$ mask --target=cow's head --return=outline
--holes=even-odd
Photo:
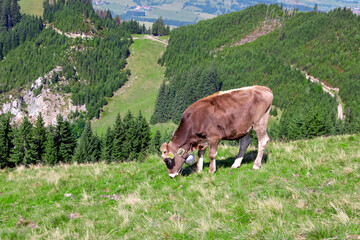
[[[162,157],[168,169],[169,175],[172,179],[173,178],[178,175],[185,161],[185,159],[178,155],[175,151],[175,150],[170,149],[169,145],[166,143],[164,143],[160,148],[160,149],[162,153]]]

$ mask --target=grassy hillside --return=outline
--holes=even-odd
[[[43,13],[43,0],[20,0],[19,3],[19,4],[21,8],[21,13],[25,14],[41,16]]]
[[[126,84],[125,89],[119,90],[114,97],[108,99],[108,105],[104,107],[101,117],[93,123],[93,127],[96,133],[100,134],[104,134],[108,126],[112,126],[118,113],[120,113],[123,117],[129,109],[135,116],[141,110],[146,119],[149,120],[154,108],[157,94],[163,78],[164,68],[160,66],[157,62],[159,58],[162,54],[166,47],[165,44],[148,39],[144,36],[135,36],[134,42],[130,48],[130,55],[127,60],[128,62],[127,67],[131,72],[130,81]]]
[[[223,239],[356,239],[360,237],[359,221],[360,209],[359,181],[360,173],[360,134],[297,141],[286,143],[270,142],[266,151],[266,163],[256,172],[251,170],[256,153],[255,148],[249,149],[241,168],[235,170],[229,169],[238,148],[223,146],[219,148],[218,172],[209,175],[207,163],[202,174],[193,174],[187,169],[188,176],[180,176],[175,179],[169,179],[165,166],[158,156],[150,156],[141,163],[132,162],[108,165],[102,163],[82,165],[62,165],[51,168],[45,167],[18,168],[12,171],[4,170],[0,171],[0,239],[27,239],[34,238],[57,239]]]

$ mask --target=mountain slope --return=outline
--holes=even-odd
[[[157,93],[163,78],[164,68],[160,66],[157,62],[159,58],[167,46],[165,44],[157,41],[151,40],[144,35],[140,35],[139,37],[135,36],[134,41],[130,48],[130,54],[127,60],[128,62],[127,67],[131,72],[130,80],[114,94],[114,96],[108,99],[108,105],[104,107],[99,119],[94,121],[93,126],[94,130],[99,134],[104,134],[108,126],[112,126],[118,113],[125,117],[126,111],[130,111],[134,114],[137,115],[141,110],[145,118],[149,120],[154,108]]]
[[[128,80],[129,71],[125,71],[126,59],[129,53],[128,49],[132,41],[130,31],[127,22],[119,25],[108,16],[101,18],[94,12],[91,2],[86,0],[75,0],[44,2],[44,20],[48,23],[44,26],[42,20],[38,18],[31,18],[25,15],[13,29],[1,33],[0,43],[1,53],[0,67],[2,70],[0,74],[0,83],[1,101],[0,112],[16,115],[21,119],[34,106],[27,106],[29,102],[24,101],[26,95],[33,96],[30,102],[36,101],[35,97],[44,96],[48,92],[67,96],[61,99],[62,104],[51,112],[55,113],[61,108],[74,105],[86,107],[86,113],[82,114],[76,112],[68,116],[67,111],[62,111],[67,117],[79,117],[80,114],[89,119],[98,116],[102,107],[107,103],[104,97],[109,97]],[[51,116],[45,124],[49,125],[55,117]],[[85,37],[81,38],[73,38],[77,34]],[[40,112],[32,116],[34,120]],[[43,117],[48,113],[43,112]]]
[[[250,147],[240,168],[235,170],[229,168],[238,150],[237,147],[219,146],[218,171],[214,174],[209,174],[206,159],[204,172],[191,174],[186,170],[189,175],[170,179],[163,161],[157,156],[151,156],[142,163],[134,162],[107,165],[103,163],[74,165],[65,165],[50,167],[34,166],[30,168],[20,167],[13,171],[0,170],[0,206],[3,211],[0,217],[0,238],[5,239],[54,238],[131,239],[230,239],[234,238],[243,239],[359,239],[360,189],[358,182],[360,165],[360,134],[297,141],[285,143],[271,141],[266,150],[266,162],[259,171],[251,171],[256,152],[255,148]]]
[[[267,5],[261,4],[242,11],[225,15],[193,25],[179,28],[172,31],[168,47],[161,60],[166,67],[165,76],[167,83],[159,92],[159,96],[151,123],[173,121],[178,122],[182,113],[191,103],[220,89],[225,90],[256,84],[269,86],[274,91],[274,105],[284,111],[279,124],[270,129],[271,137],[290,139],[309,138],[320,135],[338,132],[356,132],[360,130],[359,90],[360,90],[358,79],[360,72],[356,66],[359,60],[357,37],[360,26],[360,18],[347,9],[337,9],[329,13],[310,12],[306,13],[283,10],[276,5]],[[335,99],[321,91],[321,86],[307,81],[300,70],[304,70],[331,86],[340,88],[339,95],[345,103],[345,121],[337,121],[337,104]],[[256,38],[238,45],[245,39],[261,31],[265,22],[277,22],[275,28],[263,35],[258,33]]]

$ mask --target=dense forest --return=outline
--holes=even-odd
[[[106,162],[141,161],[146,153],[155,153],[160,146],[161,140],[161,136],[158,131],[153,138],[150,138],[150,128],[148,123],[140,112],[136,118],[129,111],[123,120],[119,114],[113,127],[108,129],[105,137],[99,137],[92,132],[90,122],[87,122],[83,131],[79,139],[77,139],[76,132],[76,126],[68,121],[64,120],[62,116],[58,115],[56,124],[47,128],[46,129],[41,113],[33,125],[26,116],[21,125],[17,127],[10,124],[10,118],[4,115],[0,116],[0,168],[36,164],[53,165],[61,163],[86,163],[106,160]]]
[[[151,33],[151,28],[147,29],[135,21],[123,21],[118,17],[113,19],[109,12],[94,11],[89,0],[72,0],[44,1],[44,18],[24,15],[16,15],[14,11],[20,10],[16,0],[6,0],[0,2],[1,9],[1,20],[0,37],[0,93],[4,93],[2,101],[6,101],[6,92],[10,92],[15,98],[22,99],[21,92],[29,90],[35,79],[48,73],[59,65],[61,70],[54,73],[51,77],[50,81],[46,80],[42,86],[56,92],[70,94],[73,104],[78,105],[86,105],[86,113],[73,112],[65,119],[60,114],[56,119],[56,123],[46,127],[41,113],[37,118],[36,122],[32,124],[26,116],[19,126],[11,125],[11,114],[4,114],[0,116],[0,168],[34,164],[45,164],[50,165],[75,162],[82,163],[99,161],[105,159],[108,163],[118,161],[140,161],[146,153],[157,152],[162,138],[159,131],[151,139],[149,125],[141,113],[135,118],[130,112],[122,119],[119,114],[113,127],[108,129],[106,136],[100,137],[93,134],[89,120],[99,116],[100,110],[106,103],[106,97],[111,97],[113,93],[127,81],[130,71],[124,69],[132,40],[131,33]],[[71,38],[58,31],[87,34],[85,38]],[[161,29],[158,35],[167,34],[168,28],[161,21],[156,27]],[[41,93],[41,89],[36,89],[36,95]]]
[[[358,49],[359,41],[360,18],[347,9],[336,9],[328,13],[312,12],[295,12],[281,9],[278,5],[270,5],[260,4],[242,11],[220,16],[210,20],[202,21],[197,24],[178,28],[170,32],[169,46],[159,62],[166,65],[165,80],[159,91],[155,111],[151,119],[151,123],[171,121],[179,122],[183,111],[196,100],[220,90],[226,90],[255,84],[268,86],[273,90],[274,96],[272,115],[276,115],[278,110],[282,112],[281,120],[271,126],[270,133],[272,138],[290,139],[309,138],[320,135],[360,131],[360,98],[358,94],[360,90],[360,71],[358,67],[360,60]],[[300,70],[304,70],[330,85],[341,88],[339,94],[345,104],[345,121],[337,120],[337,101],[322,90],[321,86],[307,80]],[[274,31],[250,43],[236,45],[241,39],[260,27],[272,23],[281,23]]]

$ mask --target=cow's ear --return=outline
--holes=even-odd
[[[167,150],[168,146],[168,145],[166,142],[161,145],[160,150],[162,153]]]

